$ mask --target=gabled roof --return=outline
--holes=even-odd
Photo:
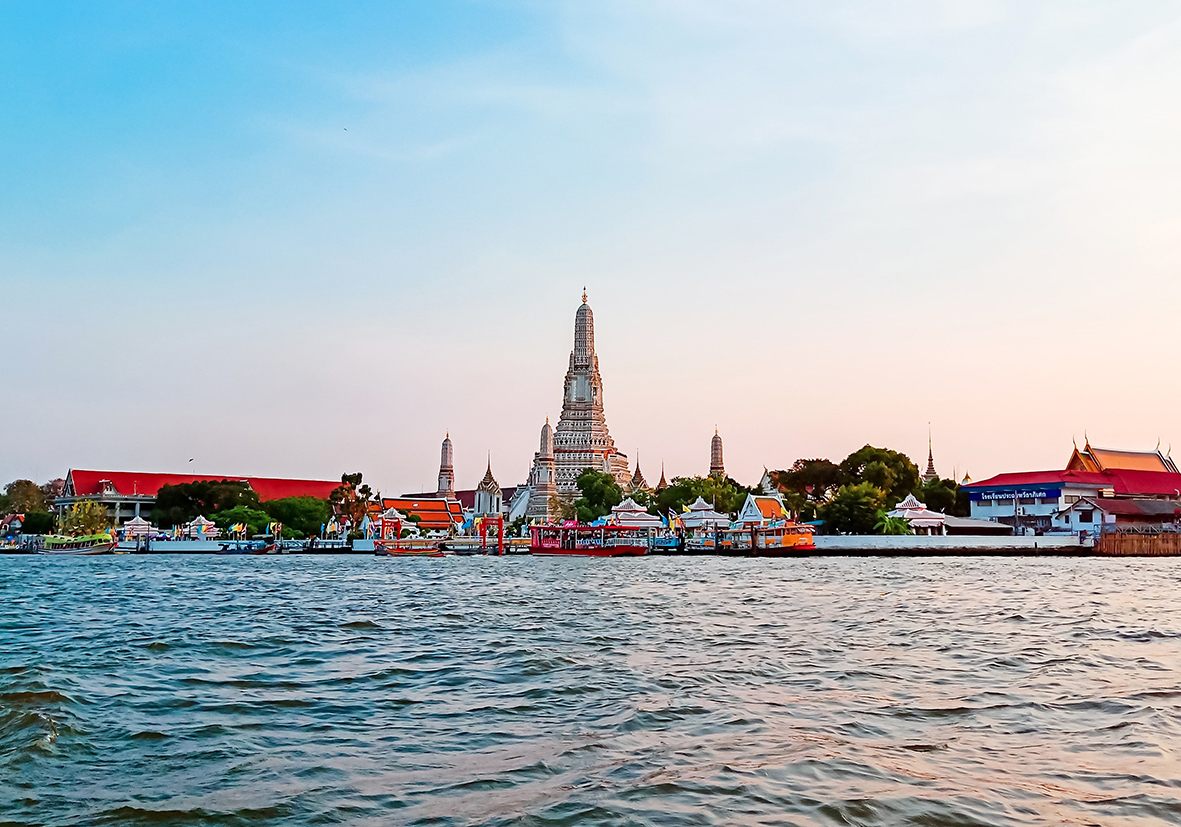
[[[1076,510],[1080,508],[1094,508],[1108,514],[1119,516],[1138,517],[1172,517],[1181,513],[1181,505],[1175,502],[1155,499],[1119,499],[1098,497],[1094,498],[1084,497],[1074,503],[1063,511]]]
[[[438,498],[422,498],[404,497],[402,498],[382,498],[381,503],[382,510],[393,508],[408,516],[415,515],[419,517],[418,527],[425,530],[445,530],[453,524],[463,524],[462,507],[458,501]]]
[[[1178,469],[1171,457],[1161,453],[1159,449],[1152,451],[1133,451],[1099,448],[1092,447],[1088,441],[1083,449],[1074,448],[1066,469],[1099,472],[1121,470],[1172,473],[1177,473]]]
[[[155,497],[162,486],[183,484],[201,481],[216,481],[227,480],[247,482],[263,501],[299,496],[310,496],[325,500],[340,483],[336,481],[305,480],[251,477],[209,474],[176,474],[145,472],[97,471],[73,469],[67,475],[66,490],[70,495],[82,497],[99,496],[104,493],[105,483],[110,483],[118,495]]]
[[[787,515],[782,503],[778,498],[771,496],[762,496],[751,494],[749,496],[756,506],[764,519],[771,520],[777,520],[786,519]]]

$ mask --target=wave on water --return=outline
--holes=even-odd
[[[1168,824],[1181,817],[1181,617],[1175,612],[1181,561],[1011,558],[734,560],[714,558],[589,561],[473,557],[428,561],[316,556],[257,561],[161,555],[72,561],[0,557],[0,818],[4,824],[449,825],[893,825]]]

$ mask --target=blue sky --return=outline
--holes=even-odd
[[[1181,441],[1174,413],[1181,399],[1170,363],[1181,253],[1180,14],[1170,3],[1045,2],[711,3],[638,1],[629,3],[470,2],[299,4],[0,3],[0,281],[7,309],[1,331],[10,401],[0,415],[0,478],[60,476],[70,466],[332,477],[359,469],[389,492],[431,482],[443,431],[455,438],[460,485],[475,485],[488,452],[503,485],[523,480],[544,416],[556,417],[578,295],[585,283],[595,311],[609,422],[622,451],[641,454],[646,475],[705,472],[714,424],[726,439],[728,466],[742,480],[805,455],[839,458],[867,441],[922,455],[931,421],[940,471],[982,473],[1061,465],[1074,435],[1125,448]],[[1151,389],[1111,396],[1105,387]]]

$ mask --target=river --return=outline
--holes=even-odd
[[[1181,560],[1073,558],[589,559],[144,556],[57,558],[6,556],[0,564],[0,824],[441,825],[894,825],[1161,824],[1181,822]]]

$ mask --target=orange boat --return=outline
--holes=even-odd
[[[411,545],[403,546],[398,540],[374,540],[375,556],[398,557],[444,557],[445,553],[435,544]]]

